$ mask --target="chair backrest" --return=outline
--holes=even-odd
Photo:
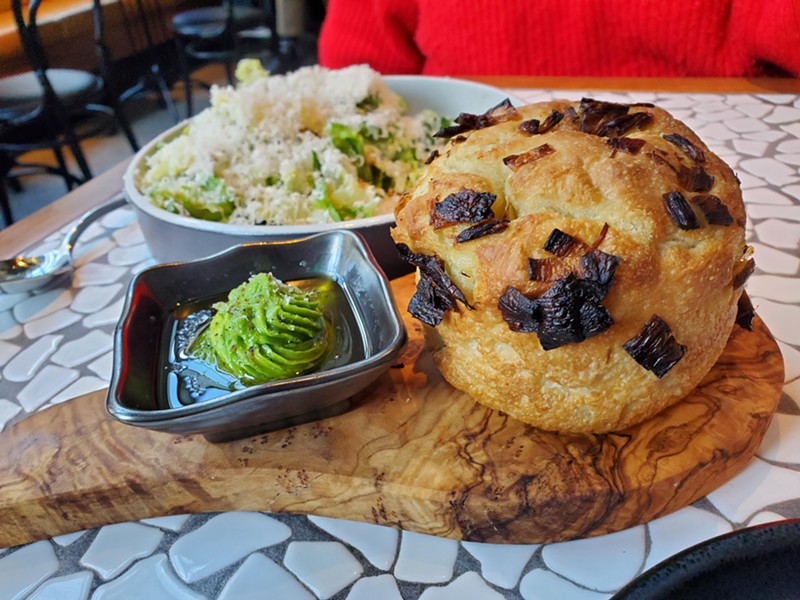
[[[224,0],[224,4],[226,9],[226,16],[224,28],[220,33],[220,37],[224,39],[229,43],[235,47],[238,43],[238,37],[236,34],[237,29],[234,10],[235,2],[234,0]]]
[[[24,4],[22,0],[11,0],[11,6],[23,50],[30,66],[35,71],[48,69],[48,62],[40,38],[36,21],[37,14],[42,0],[30,0]],[[24,11],[27,6],[27,15]]]
[[[131,46],[136,51],[148,51],[157,45],[171,39],[171,33],[161,5],[160,0],[123,0],[120,4],[122,11],[125,26]]]
[[[235,46],[238,42],[238,38],[237,33],[240,28],[236,20],[235,8],[237,4],[236,0],[223,0],[222,4],[223,4],[226,10],[224,24],[222,24],[218,33],[215,37],[219,37],[230,42],[230,44]]]
[[[39,33],[36,18],[42,0],[27,0],[24,4],[22,0],[11,0],[11,6],[24,54],[31,69],[35,74],[43,92],[42,104],[23,117],[18,118],[18,122],[33,119],[43,114],[48,118],[56,119],[60,127],[65,125],[68,121],[67,112],[57,95],[47,75],[49,64]]]
[[[158,0],[121,0],[111,5],[104,4],[99,0],[93,0],[92,8],[94,28],[94,36],[96,48],[102,48],[106,56],[97,58],[113,59],[112,45],[116,47],[121,46],[120,41],[115,39],[113,44],[106,38],[106,25],[107,15],[110,10],[118,11],[111,17],[118,19],[121,23],[127,45],[125,52],[126,56],[151,52],[156,46],[171,39],[171,32],[168,26],[161,4]]]
[[[275,0],[252,0],[246,3],[242,1],[238,2],[235,0],[223,0],[226,10],[226,19],[224,31],[221,33],[221,37],[226,40],[232,47],[237,47],[239,43],[239,33],[242,28],[242,24],[237,24],[235,9],[237,5],[249,6],[260,10],[263,14],[262,21],[272,33],[269,43],[270,50],[277,50],[278,37],[276,33],[276,21]],[[249,26],[243,26],[247,29],[253,26]]]
[[[20,112],[5,119],[2,125],[13,132],[15,128],[25,132],[20,138],[3,144],[3,151],[7,167],[16,163],[16,157],[32,149],[41,148],[50,148],[56,156],[58,167],[40,164],[32,165],[38,170],[62,176],[70,189],[75,181],[87,181],[92,177],[92,173],[78,142],[78,137],[70,122],[68,111],[55,91],[48,76],[48,60],[38,30],[36,19],[42,0],[11,0],[10,4],[24,53],[31,69],[42,89],[41,97],[25,98],[20,107]],[[77,177],[70,172],[64,161],[62,146],[69,148],[81,171],[82,177]],[[0,198],[0,205],[8,224],[11,220],[11,214],[6,202]],[[27,127],[34,122],[35,128]]]

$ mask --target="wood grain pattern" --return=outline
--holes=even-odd
[[[563,436],[534,429],[479,405],[444,382],[424,348],[419,324],[407,318],[410,339],[401,368],[393,368],[369,390],[356,397],[354,410],[336,417],[224,444],[211,444],[201,436],[176,436],[116,423],[104,410],[105,392],[96,392],[35,414],[0,435],[0,547],[115,522],[180,513],[249,510],[313,514],[372,522],[450,538],[488,542],[541,543],[608,533],[648,521],[689,504],[721,485],[744,467],[757,449],[777,406],[784,378],[780,350],[760,319],[752,333],[735,328],[724,355],[699,387],[685,400],[642,425],[617,433],[599,436]],[[400,305],[404,307],[413,290],[411,276],[393,283]]]

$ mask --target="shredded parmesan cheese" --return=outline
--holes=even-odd
[[[211,106],[194,117],[181,133],[157,148],[146,160],[146,170],[137,185],[159,207],[184,215],[236,224],[296,224],[321,223],[370,216],[380,209],[390,211],[393,203],[384,201],[410,189],[425,158],[436,144],[432,135],[443,123],[436,114],[406,115],[404,101],[389,89],[378,73],[363,64],[334,71],[317,66],[306,67],[284,76],[270,76],[252,65],[236,70],[246,75],[238,86],[211,87]]]

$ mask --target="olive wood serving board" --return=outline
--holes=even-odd
[[[746,465],[759,445],[780,399],[784,367],[777,344],[759,318],[750,333],[735,326],[725,353],[699,386],[686,399],[639,426],[608,435],[561,435],[537,430],[498,412],[482,407],[443,381],[424,345],[420,324],[405,315],[410,340],[401,362],[355,399],[353,410],[335,417],[222,444],[209,443],[202,435],[181,436],[125,425],[111,418],[105,410],[105,391],[91,393],[33,415],[0,434],[0,547],[112,523],[172,514],[242,510],[312,514],[371,522],[444,537],[485,542],[540,543],[604,534],[646,522],[692,503],[730,479]],[[404,307],[413,292],[413,275],[392,283],[399,305]]]

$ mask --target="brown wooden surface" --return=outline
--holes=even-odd
[[[117,423],[105,412],[105,392],[96,392],[39,412],[0,434],[0,547],[105,524],[171,514],[241,510],[304,513],[372,522],[440,536],[477,541],[525,543],[554,541],[607,533],[645,522],[687,505],[721,485],[745,466],[759,445],[777,405],[783,381],[783,362],[777,345],[760,319],[752,333],[735,328],[724,355],[698,388],[682,402],[636,428],[602,436],[562,436],[533,429],[498,412],[485,409],[443,381],[424,346],[420,326],[406,315],[410,341],[399,368],[390,369],[371,389],[357,397],[354,410],[337,417],[224,444],[211,444],[201,436],[176,436]],[[411,275],[393,283],[399,304],[404,307],[414,288]]]

